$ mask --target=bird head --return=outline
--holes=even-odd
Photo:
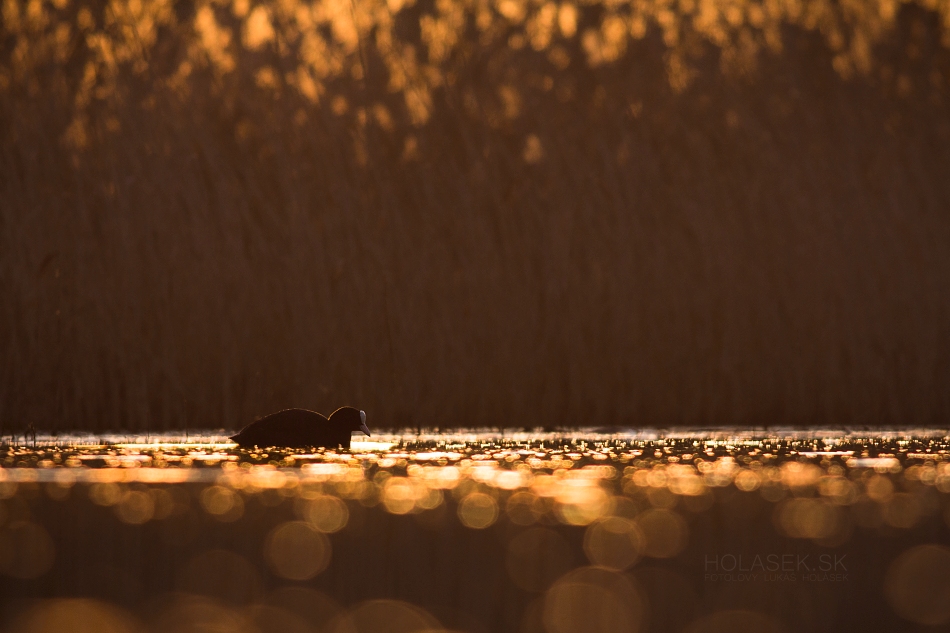
[[[346,406],[338,409],[331,414],[329,418],[331,422],[341,424],[350,431],[360,431],[370,437],[370,431],[366,423],[366,415],[364,411],[356,409],[352,407]]]
[[[365,411],[361,410],[359,411],[360,419],[360,425],[359,429],[367,436],[371,436],[370,431],[366,423],[366,415]]]

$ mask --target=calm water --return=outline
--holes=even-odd
[[[0,446],[0,598],[6,630],[73,630],[76,622],[97,623],[93,630],[181,630],[290,631],[418,631],[445,628],[468,631],[602,631],[838,629],[854,622],[872,631],[950,623],[950,440],[945,429],[707,430],[549,433],[469,431],[356,436],[351,451],[238,450],[224,432],[183,435],[30,437],[23,446]]]

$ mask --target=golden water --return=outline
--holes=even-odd
[[[945,545],[950,524],[950,441],[944,430],[704,430],[689,431],[457,432],[398,433],[354,440],[351,450],[238,449],[223,432],[194,435],[30,437],[0,451],[0,581],[9,630],[55,630],[79,619],[124,632],[143,625],[195,631],[205,621],[225,622],[235,630],[374,631],[397,621],[400,632],[430,629],[576,631],[652,630],[691,624],[707,631],[743,625],[767,628],[799,623],[784,598],[804,593],[811,600],[868,601],[884,592],[883,621],[941,624],[950,620],[945,597],[950,550]],[[807,556],[804,568],[784,569],[782,556]],[[485,603],[483,615],[465,604],[476,597]],[[90,588],[83,580],[92,566],[99,570]],[[138,588],[116,590],[117,577]],[[102,568],[99,553],[113,561]],[[675,606],[689,597],[689,609]]]

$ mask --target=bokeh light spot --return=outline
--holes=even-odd
[[[808,498],[799,498],[789,500],[776,507],[781,530],[787,535],[794,538],[808,538],[818,540],[830,539],[844,528],[844,517],[840,507],[826,503],[820,499]]]
[[[207,597],[189,594],[173,594],[164,598],[162,608],[152,623],[151,630],[166,633],[215,633],[219,632],[236,633],[261,633],[245,615],[236,610]]]
[[[609,517],[592,524],[586,530],[584,540],[584,550],[592,564],[616,570],[623,570],[633,565],[639,559],[643,546],[644,538],[634,520],[618,517]]]
[[[919,624],[934,626],[944,624],[950,620],[950,548],[940,545],[927,544],[914,547],[901,554],[889,567],[885,581],[885,594],[894,611],[903,618]]]
[[[96,504],[102,506],[112,506],[119,502],[122,497],[122,490],[119,484],[112,482],[98,482],[92,484],[89,488],[88,493],[91,500]]]
[[[336,497],[328,495],[320,495],[309,501],[306,508],[305,519],[309,525],[320,532],[329,533],[337,532],[345,527],[349,518],[349,512],[345,503]]]
[[[457,512],[461,521],[465,526],[476,529],[483,529],[492,525],[496,520],[498,516],[498,506],[493,497],[483,493],[475,492],[466,496],[459,504]]]
[[[200,494],[200,503],[208,513],[217,519],[224,522],[233,522],[240,518],[244,511],[244,504],[241,496],[228,488],[216,485],[205,488]]]
[[[332,623],[329,630],[333,633],[377,633],[383,631],[387,633],[417,633],[441,629],[440,624],[432,615],[420,608],[405,602],[397,600],[381,599],[383,600],[370,600],[359,604],[343,616]]]
[[[625,576],[598,568],[587,567],[573,571],[558,580],[548,591],[545,598],[543,620],[548,633],[614,633],[620,631],[627,633],[637,633],[640,628],[645,605],[640,593],[631,580]]]
[[[558,517],[563,522],[570,525],[587,525],[611,512],[613,506],[611,496],[594,481],[582,479],[573,479],[563,483],[555,496],[558,502],[557,511]]]
[[[515,524],[525,526],[534,524],[544,513],[544,508],[539,498],[531,492],[520,491],[515,493],[510,496],[506,503],[505,509],[509,520]]]
[[[267,537],[264,546],[265,557],[276,574],[291,580],[306,580],[314,577],[326,568],[331,558],[331,545],[326,536],[303,521],[290,521],[282,524],[273,529]]]
[[[67,631],[71,633],[137,633],[142,630],[141,625],[129,614],[115,606],[94,600],[84,599],[59,599],[40,602],[21,617],[10,630],[22,633],[61,633]]]
[[[407,514],[414,509],[417,499],[421,496],[415,485],[408,478],[398,477],[393,477],[386,480],[383,486],[383,503],[385,507],[390,513],[399,515],[403,514]]]
[[[147,491],[139,490],[132,490],[126,492],[118,503],[114,507],[116,515],[121,521],[128,524],[137,525],[144,524],[153,518],[155,511],[155,504],[152,496]]]

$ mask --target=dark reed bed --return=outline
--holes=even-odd
[[[357,403],[387,425],[768,424],[944,424],[950,411],[950,232],[949,10],[945,1],[528,2],[524,0],[337,0],[322,2],[223,0],[3,0],[0,38],[0,434],[84,428],[90,431],[233,427],[290,404],[328,411],[345,402]]]

